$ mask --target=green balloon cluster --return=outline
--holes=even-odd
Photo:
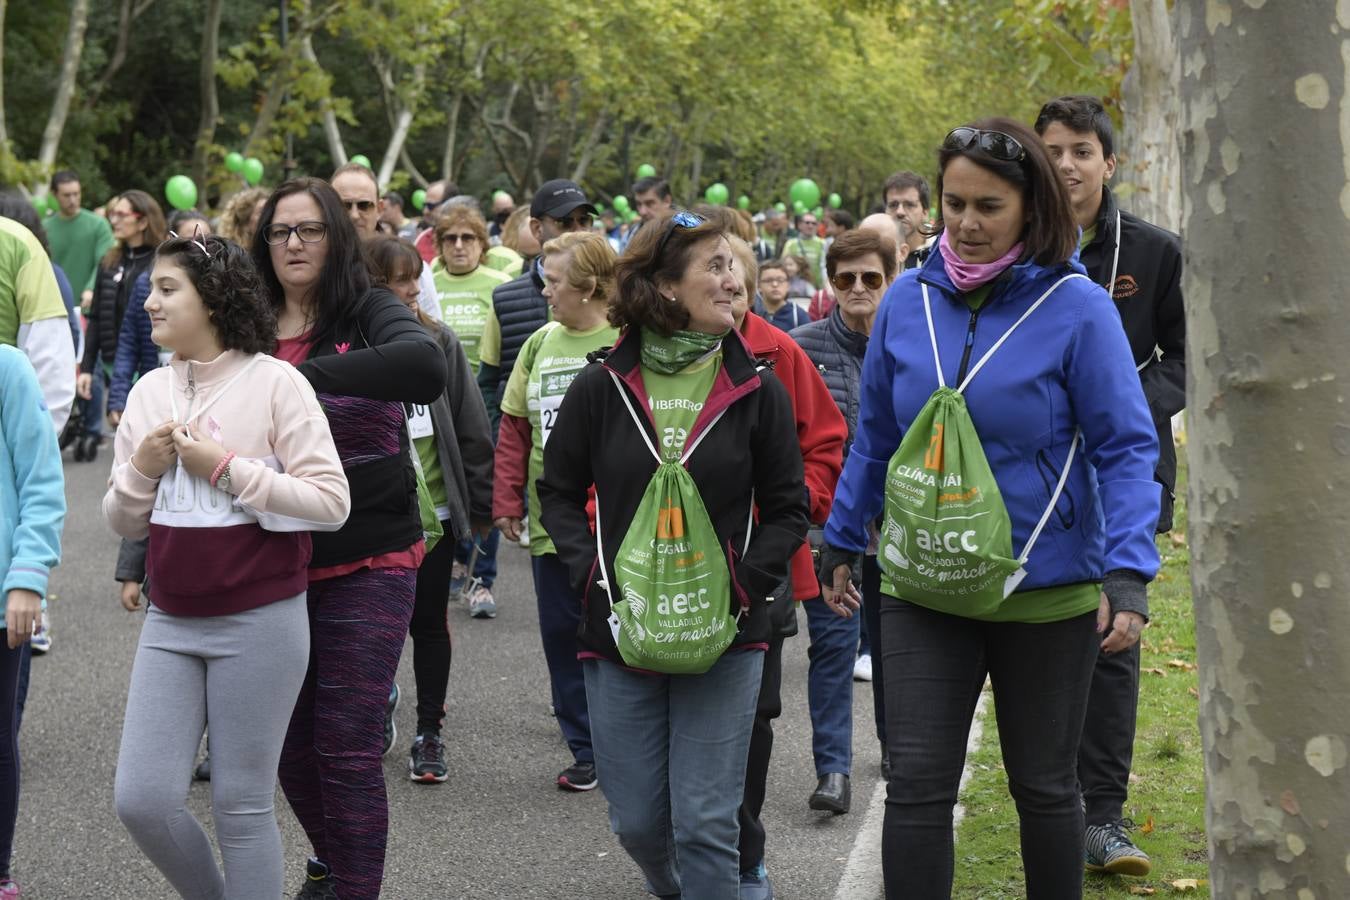
[[[618,195],[613,198],[613,206],[619,213],[624,214],[628,213],[631,205],[625,195]]]
[[[828,198],[828,203],[831,209],[837,209],[841,207],[842,203],[842,199],[838,193],[832,192]]]
[[[360,165],[368,169],[373,170],[373,167],[368,157],[362,154],[357,154],[349,157],[349,162]]]
[[[804,202],[800,200],[793,200],[793,211],[794,215],[799,216],[804,214],[807,212],[807,208]]]
[[[725,205],[729,197],[729,191],[725,184],[717,182],[710,185],[705,191],[705,200],[712,205]]]
[[[789,189],[789,198],[793,203],[795,208],[798,203],[805,209],[809,209],[820,204],[821,191],[818,185],[812,180],[808,178],[801,178],[794,182]]]
[[[177,210],[185,210],[194,208],[197,202],[198,194],[197,187],[191,178],[185,175],[179,174],[169,178],[165,187],[165,195],[172,207]]]
[[[255,157],[249,157],[244,162],[242,169],[242,173],[247,183],[252,186],[256,186],[261,182],[264,172],[264,166],[262,162]]]
[[[411,196],[411,201],[415,210],[421,210],[425,204],[426,194],[425,189],[418,189],[414,190]]]
[[[656,175],[656,169],[651,163],[643,163],[637,167],[636,173],[639,178],[651,177]]]
[[[743,194],[738,197],[737,204],[738,208],[742,210],[748,210],[751,204],[751,200],[748,196]]]

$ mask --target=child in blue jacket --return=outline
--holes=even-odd
[[[55,433],[35,372],[22,351],[0,344],[0,572],[4,572],[0,601],[3,605],[5,640],[0,641],[0,898],[18,896],[18,887],[8,873],[18,808],[19,774],[16,709],[22,648],[41,621],[50,570],[59,562],[61,533],[65,514],[63,471]]]

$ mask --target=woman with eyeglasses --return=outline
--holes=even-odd
[[[77,394],[84,402],[85,435],[75,443],[75,461],[95,461],[102,436],[104,390],[110,380],[123,318],[139,276],[149,271],[155,249],[166,235],[165,217],[158,203],[145,191],[131,190],[116,197],[109,205],[108,218],[117,242],[104,257],[95,278],[94,296],[89,309],[84,353],[77,382]]]
[[[544,451],[544,474],[537,484],[543,524],[568,570],[571,590],[586,601],[579,639],[598,780],[609,801],[612,827],[657,896],[736,900],[739,891],[738,809],[743,793],[748,747],[769,631],[768,600],[789,575],[789,560],[807,532],[807,499],[796,427],[787,392],[772,373],[760,368],[734,326],[733,305],[742,279],[726,236],[717,225],[681,211],[640,229],[617,265],[617,293],[608,318],[622,332],[616,345],[579,373],[568,389]],[[637,586],[652,584],[657,557],[690,574],[692,587],[644,596]],[[656,477],[685,486],[678,509],[663,492],[650,493]],[[674,675],[672,662],[682,654],[700,654],[701,666]],[[594,487],[596,532],[593,536],[586,507]],[[611,616],[628,622],[621,636]],[[640,519],[639,541],[628,540]]]
[[[1081,897],[1084,855],[1082,810],[1076,780],[1077,751],[1097,649],[1118,653],[1138,640],[1146,611],[1146,585],[1159,566],[1152,533],[1157,518],[1156,435],[1118,316],[1106,292],[1086,278],[1077,259],[1077,228],[1066,192],[1044,147],[1033,131],[1010,119],[990,119],[952,130],[938,152],[938,251],[891,287],[877,314],[862,369],[857,429],[826,529],[821,565],[827,601],[856,592],[849,580],[868,541],[867,525],[882,514],[880,621],[891,772],[883,834],[883,863],[887,898],[949,897],[953,871],[952,815],[973,711],[987,676],[992,682],[1004,763],[1019,815],[1027,897],[1059,899]]]
[[[432,264],[432,271],[444,321],[458,337],[476,376],[480,365],[479,348],[493,307],[492,294],[494,288],[511,280],[511,276],[487,265],[489,246],[486,222],[475,208],[452,203],[436,220],[434,232],[438,256]],[[457,545],[452,576],[452,594],[465,593],[471,617],[489,619],[497,615],[497,606],[492,590],[497,572],[497,555],[501,534],[493,528],[486,537],[467,536]]]
[[[345,525],[334,533],[315,533],[308,573],[310,660],[285,740],[279,772],[282,789],[314,848],[300,896],[360,898],[378,897],[383,871],[388,815],[382,764],[384,713],[413,611],[417,570],[426,554],[403,403],[434,403],[447,381],[446,355],[400,300],[385,288],[373,287],[356,230],[334,189],[322,180],[301,177],[281,184],[262,210],[253,256],[278,319],[277,356],[293,364],[317,392],[351,488],[352,509]]]

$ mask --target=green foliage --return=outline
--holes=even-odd
[[[808,176],[860,213],[877,201],[880,182],[897,168],[913,168],[931,177],[935,147],[950,126],[995,111],[1028,119],[1047,96],[1070,91],[1115,95],[1131,50],[1128,5],[1120,0],[918,0],[902,5],[869,0],[759,0],[752,4],[658,0],[290,0],[291,45],[282,45],[275,0],[232,0],[221,26],[217,73],[220,113],[204,196],[212,206],[241,183],[223,167],[225,153],[246,148],[267,165],[267,184],[281,177],[289,137],[297,171],[327,174],[334,165],[321,125],[325,108],[333,112],[347,153],[364,153],[379,169],[400,111],[412,111],[405,151],[417,174],[400,162],[389,183],[407,190],[444,175],[482,198],[501,188],[520,196],[548,178],[576,174],[601,201],[629,191],[639,163],[651,162],[687,203],[716,181],[760,207],[785,199],[791,182]],[[79,82],[57,163],[79,169],[91,199],[131,186],[155,190],[169,173],[188,170],[198,123],[201,10],[198,0],[152,0],[129,30],[126,59],[109,74],[117,42],[119,1],[92,4]],[[9,6],[5,35],[5,113],[16,157],[35,158],[61,59],[69,0],[30,0]],[[311,34],[316,62],[297,52],[303,34]]]

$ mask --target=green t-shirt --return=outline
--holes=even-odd
[[[510,280],[510,276],[482,265],[465,275],[454,275],[444,269],[442,262],[438,259],[433,265],[433,276],[444,323],[456,333],[475,373],[479,364],[479,348],[492,306],[492,292],[495,287]]]
[[[422,468],[424,478],[439,520],[443,522],[449,519],[448,496],[441,464],[429,404],[403,404],[410,434]]]
[[[1091,582],[1012,593],[995,612],[987,616],[978,617],[983,621],[1000,622],[1043,623],[1059,621],[1078,616],[1097,609],[1100,601],[1101,588],[1099,584]]]
[[[678,460],[703,408],[722,363],[721,349],[706,358],[692,364],[673,375],[664,375],[642,366],[641,372],[660,443],[660,450],[668,460]]]
[[[82,291],[93,289],[99,262],[103,256],[115,243],[109,222],[88,210],[81,209],[74,218],[67,219],[59,214],[43,218],[43,223],[51,250],[52,260],[63,269],[76,294],[77,302]]]
[[[498,245],[489,248],[487,252],[487,258],[483,264],[488,267],[503,272],[514,278],[523,272],[524,259],[519,253],[506,246]]]
[[[1097,227],[1095,223],[1082,231],[1079,242],[1079,251],[1085,248],[1095,239]]]
[[[17,347],[20,325],[55,318],[66,319],[67,313],[51,263],[38,240],[28,228],[11,219],[0,218],[0,343]]]
[[[527,339],[509,378],[500,405],[502,413],[528,419],[531,426],[531,449],[527,467],[527,492],[530,511],[529,524],[530,552],[534,557],[557,552],[540,522],[536,484],[543,471],[543,452],[565,394],[572,381],[587,365],[586,356],[594,350],[611,345],[617,340],[618,330],[606,323],[584,332],[574,331],[555,321],[545,325]]]

